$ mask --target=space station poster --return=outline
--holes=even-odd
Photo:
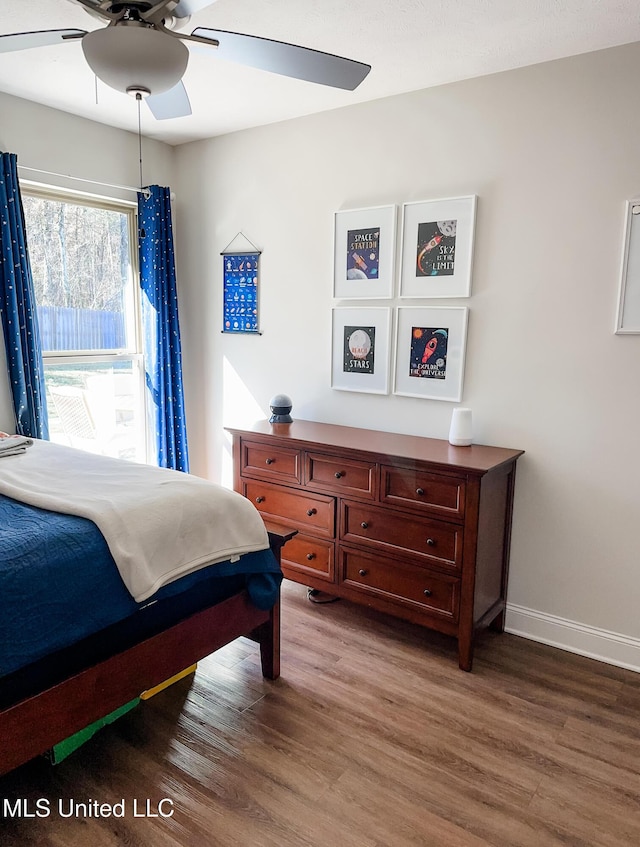
[[[366,228],[368,229],[347,230],[347,280],[355,280],[359,279],[366,280],[377,279],[379,272],[379,256],[380,228]]]

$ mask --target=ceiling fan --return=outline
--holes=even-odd
[[[138,99],[145,98],[153,115],[158,119],[176,118],[192,114],[189,99],[182,81],[190,57],[186,42],[215,49],[220,58],[286,76],[347,90],[354,90],[364,79],[371,69],[369,65],[317,50],[251,35],[199,27],[187,34],[177,31],[188,24],[192,15],[212,4],[215,0],[89,0],[70,0],[81,5],[92,15],[108,22],[107,26],[90,32],[77,29],[61,29],[0,35],[0,53],[80,41],[86,61],[97,77],[110,87],[130,94]]]

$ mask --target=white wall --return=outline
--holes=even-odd
[[[18,165],[113,185],[135,186],[139,184],[139,152],[137,135],[129,133],[14,97],[0,93],[0,151],[18,154]],[[173,156],[173,148],[153,140],[143,139],[143,176],[145,183],[171,184]],[[114,199],[135,200],[135,193],[98,185],[23,171],[19,171],[21,178],[95,194]],[[15,419],[9,391],[4,346],[0,344],[0,429],[14,431]]]
[[[640,578],[637,523],[640,516],[638,426],[640,418],[640,338],[613,335],[622,241],[624,200],[640,194],[640,172],[638,168],[640,44],[418,92],[187,145],[177,150],[178,262],[192,465],[195,472],[228,480],[228,448],[221,425],[247,423],[266,414],[270,397],[281,390],[293,396],[296,417],[437,437],[447,436],[452,403],[340,392],[330,389],[330,337],[332,274],[332,214],[340,209],[472,194],[479,198],[464,400],[473,409],[476,442],[526,449],[518,470],[512,550],[508,624],[511,630],[640,669]],[[221,335],[221,250],[240,229],[262,249],[261,337]]]

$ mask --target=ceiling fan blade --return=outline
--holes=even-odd
[[[86,31],[74,29],[61,29],[59,30],[48,30],[0,35],[0,53],[16,51],[38,47],[48,46],[78,40],[87,34]]]
[[[179,0],[178,6],[173,10],[172,15],[178,18],[188,17],[195,14],[208,6],[212,5],[217,0]]]
[[[188,116],[192,114],[190,102],[185,88],[181,80],[172,88],[166,91],[156,95],[149,96],[146,101],[154,117],[158,120],[163,120]]]
[[[290,77],[348,90],[354,90],[364,79],[371,69],[370,65],[312,49],[255,36],[199,27],[191,33],[198,38],[207,38],[219,43],[217,55],[223,59]],[[188,40],[189,36],[181,36]]]

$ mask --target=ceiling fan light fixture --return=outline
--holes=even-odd
[[[189,51],[185,44],[180,40],[147,26],[128,22],[89,32],[82,38],[82,48],[87,62],[97,77],[110,87],[122,92],[132,89],[148,90],[153,96],[173,88],[182,78],[188,65]]]

